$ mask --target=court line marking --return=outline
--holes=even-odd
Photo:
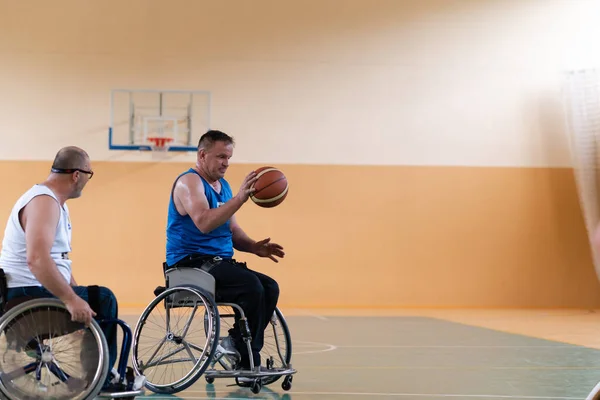
[[[323,349],[310,350],[302,351],[293,351],[293,356],[297,355],[312,354],[323,353],[332,351],[337,349],[337,346],[336,346],[332,344],[316,342],[306,341],[292,341],[294,347],[298,344],[309,344],[308,348],[311,345],[316,345],[326,347]]]
[[[307,316],[312,317],[318,319],[322,321],[328,321],[328,318],[319,314],[313,312],[308,310],[303,310],[302,312]]]
[[[303,348],[315,346],[323,346],[323,349],[307,350],[294,351],[294,355],[300,355],[324,353],[340,349],[415,349],[430,348],[434,349],[438,348],[453,349],[453,348],[460,349],[476,348],[491,349],[507,349],[511,348],[520,349],[567,349],[571,350],[578,346],[564,345],[540,345],[536,346],[516,345],[336,345],[327,343],[297,340],[292,343],[297,348]]]
[[[451,398],[493,398],[516,399],[529,399],[552,400],[585,400],[584,397],[541,396],[513,395],[470,394],[452,394],[434,393],[430,394],[424,393],[390,393],[346,392],[299,392],[291,391],[283,394],[266,392],[261,394],[276,398],[280,398],[286,394],[290,397],[298,395],[317,395],[322,396],[326,395],[337,396],[380,396],[403,397],[428,397]],[[213,397],[186,397],[182,399],[233,399],[246,400],[249,398]],[[181,391],[181,395],[188,393],[207,393],[205,392],[191,390]],[[160,398],[168,399],[173,397],[162,397],[152,396],[153,399]]]
[[[573,350],[573,349],[582,346],[572,345],[337,345],[336,348],[384,348],[382,349],[391,348],[529,348],[538,348],[543,349],[552,348],[569,349]]]
[[[458,366],[454,365],[446,366],[415,366],[411,365],[401,366],[353,366],[349,365],[343,366],[303,366],[302,369],[323,370],[405,370],[462,370],[474,370],[478,371],[483,370],[562,370],[580,370],[593,371],[600,370],[600,366],[580,366],[582,367],[572,366],[495,366]]]

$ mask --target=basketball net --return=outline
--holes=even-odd
[[[165,159],[168,155],[170,144],[174,139],[170,137],[158,136],[153,136],[146,138],[150,144],[152,155],[152,160],[160,160]]]

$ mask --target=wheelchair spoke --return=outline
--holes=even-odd
[[[65,382],[71,377],[65,373],[56,362],[57,361],[53,360],[48,364],[50,364],[49,368],[50,372],[57,376],[62,382]]]
[[[198,361],[197,360],[192,352],[190,348],[190,345],[186,342],[184,342],[182,343],[186,351],[190,357],[194,364]]]
[[[45,378],[45,381],[48,383],[44,386],[48,387],[52,386],[51,383],[51,379],[54,374],[53,373],[53,372],[48,364],[49,363],[43,363],[43,367],[47,370],[48,374],[44,374]]]
[[[166,341],[166,335],[161,341],[156,349],[149,359],[148,362],[149,365],[150,363],[150,362],[156,355],[160,350]]]
[[[166,327],[166,331],[169,332],[171,331],[170,324],[170,309],[167,305],[165,308],[165,312],[166,316],[165,315]]]
[[[152,366],[159,365],[161,362],[162,361],[169,357],[170,357],[184,350],[184,347],[182,347],[178,349],[170,352],[162,357],[154,364],[149,363],[144,365],[146,368]]]
[[[49,339],[49,344],[54,353],[56,353],[55,349],[61,345],[66,339],[72,337],[69,335],[78,334],[85,335],[86,330],[85,328],[81,328],[74,331],[67,333],[69,334],[64,334],[57,337],[52,338],[51,336]]]
[[[199,346],[192,343],[186,341],[185,344],[188,346],[192,349],[197,351],[201,353],[199,359],[203,359],[205,357],[207,350],[211,347],[210,343],[207,343],[207,347],[203,348]]]
[[[2,373],[2,376],[8,378],[8,380],[14,380],[18,378],[26,375],[34,371],[38,368],[38,364],[37,362],[33,362],[21,368],[17,368],[12,371],[8,372]]]
[[[41,380],[41,374],[43,366],[43,363],[39,362],[36,368],[36,378],[38,381]]]
[[[14,322],[10,329],[17,328],[16,330],[20,332],[36,332],[36,326],[32,326],[31,323],[30,318],[27,318],[27,314],[24,314],[23,317],[18,320],[17,320],[15,324]],[[38,349],[39,350],[42,342],[38,334],[34,333],[34,337],[37,343]],[[33,315],[30,312],[29,315]],[[25,321],[25,324],[22,322]]]
[[[4,352],[0,357],[0,371],[6,371],[0,381],[2,398],[16,399],[21,398],[45,398],[59,400],[79,400],[95,397],[98,392],[104,373],[99,367],[105,367],[104,352],[109,350],[102,346],[102,332],[95,323],[81,330],[82,324],[73,322],[67,308],[57,299],[35,299],[21,304],[4,314],[0,327],[0,339]],[[87,368],[87,374],[82,378],[81,370]]]
[[[209,356],[216,348],[215,341],[218,337],[218,325],[214,319],[218,317],[215,304],[199,290],[193,287],[181,286],[174,286],[159,294],[143,312],[135,329],[133,351],[134,369],[146,376],[148,388],[155,388],[161,393],[173,393],[187,387],[198,379],[209,364]],[[206,324],[202,323],[207,318]]]
[[[186,337],[187,333],[195,315],[198,308],[198,304],[199,303],[195,302],[194,307],[184,327],[181,337],[183,339]]]
[[[282,365],[286,365],[286,361],[281,352],[281,347],[279,343],[278,335],[277,334],[277,330],[275,326],[275,324],[273,324],[273,329],[277,352],[279,356],[282,363]]]
[[[192,343],[190,343],[186,342],[187,345],[188,343],[188,346],[195,350],[199,351],[203,353],[205,352],[205,349],[202,348]]]
[[[59,362],[56,358],[51,362],[66,376],[66,380],[72,379],[76,378],[79,379],[81,378],[74,376],[77,375],[81,375],[81,371],[76,368],[74,363],[72,362]]]

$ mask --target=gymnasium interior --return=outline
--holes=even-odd
[[[277,262],[238,251],[234,257],[276,280],[280,289],[278,307],[289,328],[293,382],[287,391],[280,380],[255,393],[231,379],[199,380],[177,393],[156,393],[149,389],[135,399],[179,399],[360,400],[365,399],[596,400],[600,373],[600,208],[598,182],[598,139],[600,135],[600,1],[596,0],[84,0],[0,0],[0,217],[2,231],[16,199],[33,185],[45,180],[58,149],[77,145],[89,154],[94,174],[80,198],[68,200],[72,229],[73,273],[79,284],[108,286],[119,300],[119,315],[134,331],[144,310],[156,298],[155,287],[164,285],[165,233],[170,192],[175,178],[196,163],[198,138],[211,128],[235,137],[235,148],[226,176],[235,194],[247,173],[267,165],[283,172],[288,185],[285,200],[269,209],[248,200],[235,216],[251,239],[269,238],[284,247],[286,256]],[[164,130],[178,138],[174,142],[151,140]]]

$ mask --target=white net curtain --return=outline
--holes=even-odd
[[[598,69],[592,68],[569,71],[565,76],[565,109],[567,121],[567,130],[570,140],[572,165],[574,172],[581,206],[591,248],[596,274],[600,280],[600,261],[599,252],[600,238],[598,228],[600,216],[599,191],[600,184],[598,170],[599,161],[600,117],[600,75]]]

